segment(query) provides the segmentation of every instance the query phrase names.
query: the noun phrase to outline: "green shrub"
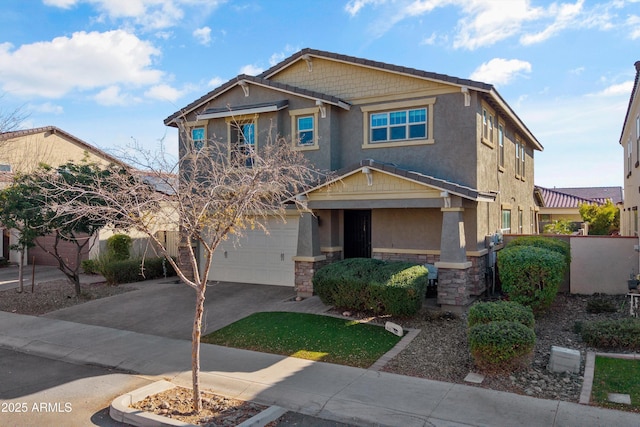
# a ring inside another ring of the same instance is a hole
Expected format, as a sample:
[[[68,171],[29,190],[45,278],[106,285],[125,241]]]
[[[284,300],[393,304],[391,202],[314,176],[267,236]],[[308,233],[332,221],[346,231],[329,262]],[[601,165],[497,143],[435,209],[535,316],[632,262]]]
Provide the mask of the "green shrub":
[[[617,311],[617,309],[613,302],[605,299],[598,298],[587,301],[586,312],[597,314],[598,313],[613,313]]]
[[[468,315],[468,327],[470,328],[478,324],[483,324],[495,321],[512,321],[520,323],[528,327],[533,329],[535,321],[532,309],[513,301],[497,301],[495,302],[480,302],[472,305],[469,310]]]
[[[563,255],[566,263],[566,268],[569,268],[571,261],[570,244],[563,240],[551,237],[535,236],[522,236],[514,239],[507,244],[506,248],[517,246],[532,246],[557,252]]]
[[[129,283],[160,278],[164,277],[164,272],[162,264],[163,258],[148,258],[144,260],[144,276],[143,273],[143,265],[141,259],[132,259],[106,262],[101,268],[101,273],[109,284],[114,285],[125,283]],[[175,272],[168,262],[165,262],[167,270],[167,276],[174,276]]]
[[[477,366],[481,369],[488,370],[510,370],[522,366],[532,353],[535,343],[535,334],[533,330],[518,322],[504,321],[493,322],[477,324],[470,328],[468,337],[471,353]]]
[[[583,341],[589,345],[597,348],[606,349],[640,350],[640,319],[636,318],[626,318],[614,320],[605,320],[582,322],[580,326],[580,333]]]
[[[130,251],[132,240],[128,235],[122,234],[115,234],[108,238],[106,243],[107,251],[108,256],[113,260],[119,261],[129,259],[130,255]]]
[[[318,270],[313,278],[314,290],[325,304],[347,309],[400,316],[411,316],[418,312],[424,299],[428,280],[426,267],[406,262],[387,262],[375,259],[361,258],[352,258],[330,264]]]
[[[516,245],[501,250],[498,254],[498,268],[503,291],[507,293],[510,300],[532,308],[534,312],[544,310],[554,301],[560,284],[564,279],[565,259],[560,253],[533,246],[520,246]]]
[[[99,268],[98,263],[96,260],[92,259],[86,259],[88,260],[83,260],[81,263],[81,267],[83,270],[85,274],[91,274],[91,275],[99,273],[98,268]]]

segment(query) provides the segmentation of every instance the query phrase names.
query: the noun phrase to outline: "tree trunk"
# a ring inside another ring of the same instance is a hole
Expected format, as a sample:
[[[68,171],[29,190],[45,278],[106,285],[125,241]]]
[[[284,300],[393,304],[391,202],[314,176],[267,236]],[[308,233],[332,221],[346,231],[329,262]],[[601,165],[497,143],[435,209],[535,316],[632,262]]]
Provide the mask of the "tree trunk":
[[[23,284],[24,278],[24,268],[25,254],[25,250],[23,247],[20,251],[19,273],[19,279],[18,277],[19,285],[19,293],[20,293],[24,292],[24,288]]]
[[[200,359],[200,344],[202,320],[204,307],[206,284],[205,282],[196,292],[196,303],[193,327],[192,336],[192,377],[193,399],[193,408],[196,413],[200,412],[202,408],[202,404],[199,383]]]

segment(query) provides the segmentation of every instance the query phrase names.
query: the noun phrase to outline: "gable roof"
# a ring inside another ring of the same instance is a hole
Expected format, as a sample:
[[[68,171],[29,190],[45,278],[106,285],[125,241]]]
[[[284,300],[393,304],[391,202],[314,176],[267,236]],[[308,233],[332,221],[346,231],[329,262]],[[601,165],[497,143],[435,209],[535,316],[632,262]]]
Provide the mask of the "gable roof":
[[[115,164],[124,165],[124,162],[100,149],[65,131],[54,126],[46,126],[37,128],[27,129],[8,132],[0,133],[0,141],[7,141],[18,138],[31,135],[49,132],[60,135],[75,142],[86,150]]]
[[[199,98],[180,110],[172,114],[164,120],[164,125],[177,127],[177,119],[190,113],[200,108],[213,99],[214,99],[235,87],[250,84],[270,88],[280,92],[293,94],[299,96],[308,98],[338,106],[346,110],[350,109],[351,105],[347,102],[336,97],[326,94],[285,84],[260,77],[241,74]],[[229,111],[233,111],[233,106]]]
[[[553,208],[578,208],[581,203],[594,203],[600,205],[604,204],[608,199],[614,204],[622,203],[622,187],[586,187],[564,188],[558,188],[550,189],[538,186],[535,186],[535,191],[539,195],[542,202],[542,207]]]
[[[636,69],[636,74],[626,113],[619,141],[619,144],[623,144],[622,138],[623,140],[624,131],[627,125],[631,111],[632,106],[637,93],[640,80],[640,61],[636,61],[634,65]]]
[[[524,136],[537,150],[542,151],[543,147],[521,120],[491,84],[420,70],[414,68],[399,66],[371,60],[319,50],[306,48],[297,52],[255,77],[246,75],[240,75],[194,101],[179,111],[166,118],[164,124],[170,126],[177,126],[176,119],[192,112],[223,93],[243,82],[256,84],[282,91],[323,101],[349,109],[349,103],[332,96],[272,81],[270,78],[299,61],[305,61],[311,65],[314,57],[351,64],[356,66],[365,67],[459,87],[461,91],[474,90],[486,95],[486,100],[495,108],[501,111],[503,115],[509,118],[520,129]]]
[[[404,179],[413,181],[469,200],[491,202],[495,201],[497,193],[493,192],[485,192],[469,187],[438,178],[399,167],[393,164],[376,161],[372,159],[364,159],[364,160],[342,169],[336,172],[337,177],[317,185],[302,193],[298,196],[307,194],[329,185],[365,168],[368,168],[392,175]]]

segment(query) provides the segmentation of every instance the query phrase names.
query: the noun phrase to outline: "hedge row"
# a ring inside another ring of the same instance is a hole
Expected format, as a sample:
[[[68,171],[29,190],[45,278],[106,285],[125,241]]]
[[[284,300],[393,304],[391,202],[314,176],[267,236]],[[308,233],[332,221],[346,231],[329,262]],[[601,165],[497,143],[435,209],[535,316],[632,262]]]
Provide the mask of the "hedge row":
[[[318,270],[312,278],[314,289],[323,303],[343,309],[371,312],[375,314],[386,314],[398,316],[411,316],[417,313],[421,307],[424,299],[428,280],[427,276],[428,272],[427,268],[423,266],[405,262],[387,262],[379,260],[366,258],[352,258],[330,264]]]

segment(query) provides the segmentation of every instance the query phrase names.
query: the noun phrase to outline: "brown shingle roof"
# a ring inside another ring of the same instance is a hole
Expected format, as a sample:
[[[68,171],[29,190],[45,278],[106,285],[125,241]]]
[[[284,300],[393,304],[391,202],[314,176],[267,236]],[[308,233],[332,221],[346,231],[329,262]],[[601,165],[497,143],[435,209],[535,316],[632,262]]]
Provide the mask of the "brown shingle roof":
[[[599,205],[604,204],[607,200],[611,200],[613,204],[617,204],[622,203],[622,187],[588,187],[566,188],[556,188],[552,189],[536,186],[535,189],[541,196],[543,203],[543,207],[554,208],[578,208],[581,203],[594,203]]]

